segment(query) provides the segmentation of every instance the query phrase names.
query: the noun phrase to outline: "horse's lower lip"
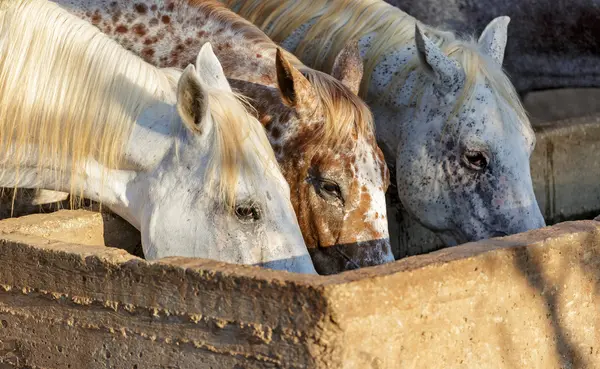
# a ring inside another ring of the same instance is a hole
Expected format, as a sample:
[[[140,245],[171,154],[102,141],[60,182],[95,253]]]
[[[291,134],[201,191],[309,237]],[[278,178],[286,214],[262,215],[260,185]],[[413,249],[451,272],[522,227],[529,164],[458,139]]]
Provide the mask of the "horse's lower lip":
[[[383,258],[376,257],[378,253],[384,254],[388,253],[391,254],[389,239],[378,239],[345,244],[338,244],[331,246],[322,247],[319,241],[317,243],[318,247],[309,249],[315,268],[319,274],[332,274],[354,269],[378,265],[393,261],[393,258],[390,260]]]
[[[503,237],[508,236],[508,233],[503,231],[493,231],[492,233],[491,231],[490,238],[500,237]]]

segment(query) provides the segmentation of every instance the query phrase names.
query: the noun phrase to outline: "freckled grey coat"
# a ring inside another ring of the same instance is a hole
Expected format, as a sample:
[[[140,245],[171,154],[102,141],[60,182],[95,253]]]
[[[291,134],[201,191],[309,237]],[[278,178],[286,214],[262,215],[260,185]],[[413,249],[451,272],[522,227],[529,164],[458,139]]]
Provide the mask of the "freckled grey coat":
[[[600,0],[384,0],[429,25],[441,27],[461,33],[479,34],[490,21],[497,16],[507,15],[512,19],[508,29],[508,42],[503,65],[520,94],[535,90],[568,87],[600,87]]]

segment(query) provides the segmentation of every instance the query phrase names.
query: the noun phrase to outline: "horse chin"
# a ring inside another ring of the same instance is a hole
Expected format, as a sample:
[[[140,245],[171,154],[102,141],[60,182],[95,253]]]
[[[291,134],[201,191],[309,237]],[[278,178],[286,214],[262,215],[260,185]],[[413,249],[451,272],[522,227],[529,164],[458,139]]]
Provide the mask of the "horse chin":
[[[310,248],[308,249],[314,264],[315,268],[319,274],[325,275],[339,273],[344,271],[351,270],[388,263],[394,261],[389,238],[357,242],[346,244],[338,244],[324,247],[319,244],[316,248]]]
[[[436,234],[441,241],[443,242],[446,247],[450,247],[459,245],[465,243],[469,242],[468,238],[462,231],[458,230],[445,230],[443,231],[436,232]]]
[[[309,255],[302,255],[300,256],[294,257],[286,259],[270,261],[256,264],[258,266],[269,269],[277,270],[281,270],[291,272],[306,274],[317,274]]]
[[[474,235],[468,236],[463,232],[459,230],[448,230],[437,233],[437,235],[444,243],[446,247],[450,247],[459,245],[470,242],[474,242],[485,239],[500,237],[504,237],[510,235],[506,231],[496,230],[491,230],[485,234]]]

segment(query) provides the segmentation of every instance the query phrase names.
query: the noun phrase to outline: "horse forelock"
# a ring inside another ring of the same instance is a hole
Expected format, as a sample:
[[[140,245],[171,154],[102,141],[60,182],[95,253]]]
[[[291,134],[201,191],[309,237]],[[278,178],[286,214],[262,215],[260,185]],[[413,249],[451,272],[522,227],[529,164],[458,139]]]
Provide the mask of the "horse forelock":
[[[214,149],[206,173],[206,181],[213,187],[208,189],[223,206],[230,212],[235,210],[238,179],[243,176],[250,181],[254,178],[260,178],[271,174],[279,169],[272,147],[268,140],[263,127],[249,110],[252,109],[246,99],[242,95],[225,91],[218,89],[211,88],[207,89],[209,96],[209,104],[214,124]],[[248,183],[256,188],[259,183]]]
[[[322,72],[300,66],[300,69],[310,82],[315,92],[320,110],[324,116],[323,122],[315,127],[311,127],[313,134],[305,136],[306,144],[317,146],[326,146],[332,148],[341,148],[356,143],[359,137],[363,137],[367,139],[374,137],[374,125],[372,113],[365,103],[338,80]]]

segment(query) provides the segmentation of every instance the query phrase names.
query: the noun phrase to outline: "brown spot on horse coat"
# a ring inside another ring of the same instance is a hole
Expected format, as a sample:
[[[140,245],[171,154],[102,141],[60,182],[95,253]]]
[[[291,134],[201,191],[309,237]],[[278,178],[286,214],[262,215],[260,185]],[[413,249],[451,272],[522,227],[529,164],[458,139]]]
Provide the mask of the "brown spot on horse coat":
[[[140,23],[136,23],[132,28],[132,31],[137,35],[141,37],[147,34],[148,29],[147,28],[144,24]]]
[[[161,17],[161,21],[165,24],[169,24],[171,21],[170,17],[168,15],[164,15]]]
[[[102,18],[102,17],[99,11],[97,9],[92,16],[91,19],[91,23],[95,25],[97,25],[101,22]]]
[[[140,3],[136,3],[134,6],[135,11],[139,13],[140,14],[146,14],[148,10],[148,6],[146,4]]]
[[[155,50],[151,48],[147,47],[142,50],[142,55],[144,59],[144,60],[148,61],[151,60],[155,53]]]
[[[154,44],[158,41],[156,37],[154,35],[153,37],[149,37],[144,40],[144,45],[150,45]]]
[[[128,30],[127,26],[121,24],[117,26],[115,30],[118,33],[123,34],[128,32]]]

